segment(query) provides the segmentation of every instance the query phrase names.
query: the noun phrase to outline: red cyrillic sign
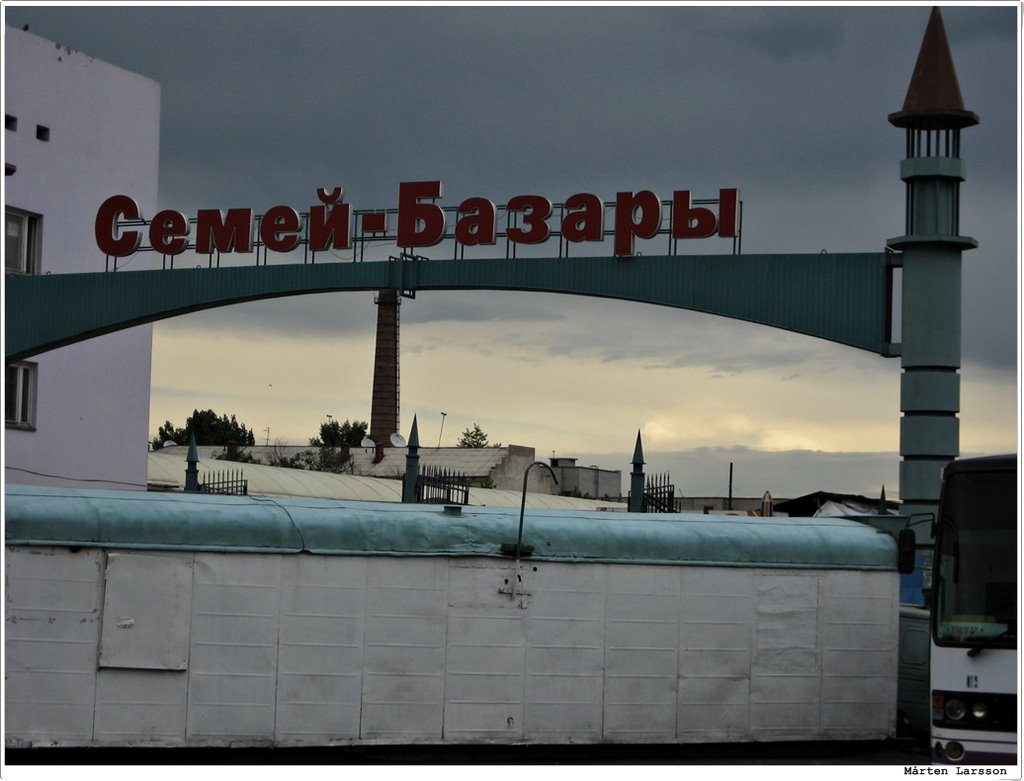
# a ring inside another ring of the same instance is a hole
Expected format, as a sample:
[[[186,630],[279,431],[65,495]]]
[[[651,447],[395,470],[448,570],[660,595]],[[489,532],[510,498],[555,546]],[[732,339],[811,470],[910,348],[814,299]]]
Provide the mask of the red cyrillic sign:
[[[256,241],[273,252],[290,252],[304,242],[312,252],[351,248],[353,237],[353,210],[344,200],[344,189],[317,190],[317,202],[305,215],[288,206],[274,206],[258,219],[251,208],[200,209],[192,222],[180,212],[162,209],[147,224],[136,201],[125,195],[110,196],[99,208],[95,222],[96,245],[107,257],[125,257],[141,249],[145,233],[150,248],[165,255],[178,255],[190,247],[201,253],[250,253]],[[650,190],[618,192],[613,204],[605,204],[593,193],[577,193],[564,201],[556,218],[553,202],[541,195],[521,195],[510,198],[504,208],[508,222],[505,238],[517,244],[540,244],[556,233],[570,243],[599,242],[606,238],[605,208],[613,209],[611,234],[615,256],[633,256],[636,239],[650,239],[662,231],[667,216],[672,239],[736,238],[738,234],[739,192],[734,188],[719,190],[717,214],[709,205],[694,205],[690,190],[675,191],[670,202],[664,203]],[[480,197],[465,198],[455,211],[454,232],[448,233],[447,219],[450,213],[436,203],[442,196],[441,181],[418,181],[399,184],[396,233],[391,237],[400,248],[409,249],[434,246],[449,237],[462,246],[495,245],[498,237],[498,208],[493,201]],[[388,239],[389,215],[387,211],[361,212],[360,229]]]

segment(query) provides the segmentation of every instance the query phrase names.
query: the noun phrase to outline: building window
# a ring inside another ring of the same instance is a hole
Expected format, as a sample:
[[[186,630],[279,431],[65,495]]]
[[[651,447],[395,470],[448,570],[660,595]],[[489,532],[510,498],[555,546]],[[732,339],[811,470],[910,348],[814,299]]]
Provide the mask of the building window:
[[[50,128],[46,126],[40,125],[36,125],[36,139],[42,141],[49,142],[50,138]]]
[[[5,130],[17,131],[17,117],[5,113]]]
[[[39,217],[16,209],[5,208],[5,273],[26,274],[38,274],[38,239]]]
[[[35,407],[37,376],[37,364],[25,362],[20,362],[6,365],[5,388],[5,426],[29,429],[35,429]]]

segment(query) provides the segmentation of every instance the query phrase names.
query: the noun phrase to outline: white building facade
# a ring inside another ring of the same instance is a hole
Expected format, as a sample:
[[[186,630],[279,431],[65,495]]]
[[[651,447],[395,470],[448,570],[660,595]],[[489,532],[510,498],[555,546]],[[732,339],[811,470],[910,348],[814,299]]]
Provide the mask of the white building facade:
[[[5,275],[104,272],[104,258],[95,245],[94,230],[95,211],[106,198],[117,193],[132,196],[147,216],[156,212],[159,156],[160,84],[23,30],[5,26],[4,57],[4,139]],[[145,489],[151,365],[152,325],[145,325],[54,350],[5,367],[4,483],[19,483]]]

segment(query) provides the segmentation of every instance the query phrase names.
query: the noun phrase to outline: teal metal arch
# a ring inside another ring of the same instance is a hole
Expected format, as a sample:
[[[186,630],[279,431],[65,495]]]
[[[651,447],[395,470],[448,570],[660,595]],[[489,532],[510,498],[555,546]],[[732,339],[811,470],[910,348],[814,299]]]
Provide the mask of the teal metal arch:
[[[6,277],[5,363],[118,330],[187,313],[254,300],[329,292],[395,288],[407,293],[432,290],[516,290],[613,298],[699,311],[797,332],[885,355],[891,354],[889,328],[891,291],[888,255],[877,253],[747,255],[708,255],[430,260],[410,257],[375,262],[342,262],[110,272]]]

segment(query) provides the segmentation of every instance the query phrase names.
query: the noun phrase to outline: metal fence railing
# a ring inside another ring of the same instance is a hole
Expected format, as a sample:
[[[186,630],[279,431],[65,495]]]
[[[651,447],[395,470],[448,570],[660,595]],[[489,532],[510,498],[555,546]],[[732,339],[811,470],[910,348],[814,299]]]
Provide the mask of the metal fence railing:
[[[675,486],[670,481],[669,473],[648,476],[644,492],[643,512],[650,513],[673,513],[677,512],[675,505]]]
[[[424,467],[418,476],[416,492],[416,502],[421,503],[450,504],[468,505],[470,487],[464,475],[450,470],[438,467]]]
[[[203,482],[199,484],[199,492],[204,493],[234,495],[248,495],[248,481],[243,476],[241,469],[232,471],[208,473]]]

